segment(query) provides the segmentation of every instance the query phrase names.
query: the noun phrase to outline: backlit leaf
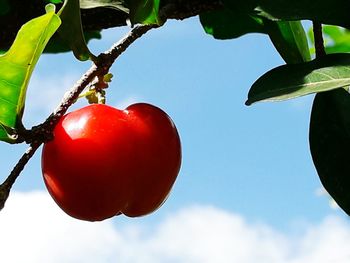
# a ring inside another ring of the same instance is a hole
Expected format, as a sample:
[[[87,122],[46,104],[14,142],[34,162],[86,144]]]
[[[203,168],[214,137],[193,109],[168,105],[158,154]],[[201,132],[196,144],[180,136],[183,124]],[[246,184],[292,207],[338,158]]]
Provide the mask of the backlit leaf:
[[[126,0],[126,2],[129,8],[130,20],[132,24],[138,24],[136,23],[147,24],[156,24],[160,25],[161,23],[159,16],[159,12],[160,0]]]
[[[324,25],[322,26],[325,48],[325,50],[327,54],[337,53],[341,53],[350,52],[350,30],[338,26]],[[309,37],[309,38],[314,45],[314,43],[313,32],[312,27],[308,33]],[[313,48],[312,47],[311,52],[315,53],[315,49]]]
[[[15,128],[20,124],[24,108],[26,92],[27,87],[33,70],[48,41],[60,25],[60,19],[51,8],[46,14],[31,20],[24,25],[19,31],[13,44],[7,52],[0,56],[0,140],[11,142],[13,140],[8,135],[4,126]]]

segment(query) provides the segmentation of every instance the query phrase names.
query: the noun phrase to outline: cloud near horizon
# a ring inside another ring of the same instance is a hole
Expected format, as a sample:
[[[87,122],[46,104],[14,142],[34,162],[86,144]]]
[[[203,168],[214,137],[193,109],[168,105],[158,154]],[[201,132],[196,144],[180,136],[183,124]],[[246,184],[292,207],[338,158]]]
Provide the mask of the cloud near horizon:
[[[63,213],[55,204],[47,193],[42,191],[24,193],[20,192],[12,193],[6,206],[0,215],[0,232],[1,262],[13,263],[22,262],[30,263],[87,262],[149,263],[166,262],[207,263],[211,262],[268,263],[339,263],[350,262],[350,252],[348,248],[350,241],[350,223],[340,217],[330,216],[323,219],[319,224],[305,226],[297,233],[283,233],[266,224],[249,222],[241,215],[210,206],[198,205],[183,208],[170,214],[154,224],[126,223],[119,227],[118,222],[111,220],[95,223],[85,222],[73,219]]]

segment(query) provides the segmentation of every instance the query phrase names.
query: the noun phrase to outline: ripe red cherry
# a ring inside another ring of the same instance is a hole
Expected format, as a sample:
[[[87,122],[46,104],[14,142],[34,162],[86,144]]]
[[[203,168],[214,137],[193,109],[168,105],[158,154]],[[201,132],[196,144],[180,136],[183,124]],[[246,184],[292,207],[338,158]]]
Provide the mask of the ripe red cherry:
[[[181,163],[181,148],[179,136],[175,126],[167,114],[157,107],[143,103],[139,103],[130,106],[123,111],[106,105],[97,104],[91,105],[65,115],[54,129],[54,139],[44,145],[42,155],[42,172],[47,189],[58,205],[68,214],[79,219],[91,221],[98,221],[120,214],[135,217],[148,214],[160,207],[167,197],[174,183],[179,171]]]

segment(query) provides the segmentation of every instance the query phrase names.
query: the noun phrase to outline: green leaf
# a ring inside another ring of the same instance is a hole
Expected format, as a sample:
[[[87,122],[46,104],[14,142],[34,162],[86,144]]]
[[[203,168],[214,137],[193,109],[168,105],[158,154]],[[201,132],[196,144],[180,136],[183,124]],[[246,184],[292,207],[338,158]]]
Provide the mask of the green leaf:
[[[326,45],[325,49],[327,53],[332,54],[330,53],[350,52],[350,30],[346,29],[336,26],[324,25],[323,28],[323,32],[326,39]]]
[[[271,19],[294,20],[311,20],[322,23],[327,24],[340,25],[346,27],[350,26],[349,14],[350,6],[350,1],[346,0],[334,0],[331,2],[328,0],[309,1],[301,0],[257,0],[257,5],[256,10],[261,11],[261,14]]]
[[[71,51],[71,49],[65,41],[61,38],[56,35],[54,35],[50,40],[47,45],[44,51],[44,53],[56,53],[67,52]],[[95,39],[101,39],[102,37],[101,32],[99,31],[85,31],[84,33],[84,37],[86,42],[89,43],[90,40]]]
[[[325,49],[325,50],[327,54],[339,53],[345,53],[350,52],[350,30],[338,26],[324,25],[322,27]],[[311,43],[314,45],[313,27],[312,29],[312,26],[308,32],[308,37]],[[310,47],[310,52],[314,54],[315,53],[315,49],[313,46],[311,49]]]
[[[223,9],[221,10],[213,11],[200,14],[200,21],[206,33],[211,35],[217,39],[228,39],[237,38],[245,34],[250,33],[264,33],[265,31],[262,19],[258,17],[236,10],[235,11],[228,9]]]
[[[200,14],[200,20],[205,32],[217,39],[228,39],[237,38],[248,33],[267,33],[278,51],[287,63],[298,63],[308,61],[311,59],[305,32],[300,22],[301,21],[270,21],[262,18],[247,11],[247,6],[239,6],[235,1],[235,5],[230,5],[230,9],[217,10]]]
[[[9,2],[9,0],[0,0],[0,16],[8,14],[10,12],[11,6]]]
[[[321,181],[323,185],[328,192],[343,210],[350,216],[350,164],[349,160],[350,148],[350,94],[344,89],[334,90],[317,94],[313,104],[311,116],[309,136],[310,148],[313,161]]]
[[[271,20],[284,20],[288,21],[299,20],[311,20],[326,24],[338,25],[350,28],[349,9],[350,11],[350,1],[346,0],[334,0],[330,2],[329,0],[316,0],[310,1],[302,0],[249,0],[245,1],[241,0],[224,0],[225,6],[233,9],[239,8],[251,12],[258,12],[263,16]]]
[[[94,60],[95,56],[91,53],[87,46],[84,36],[82,27],[80,11],[79,0],[65,0],[64,5],[58,13],[62,21],[62,24],[58,31],[59,36],[63,39],[72,50],[76,58],[82,61],[85,61],[89,59]]]
[[[54,4],[58,4],[63,3],[63,0],[45,0],[45,2]]]
[[[258,101],[276,101],[289,99],[313,93],[321,92],[343,87],[350,85],[350,54],[331,54],[315,60],[298,64],[283,65],[273,69],[262,76],[253,84],[248,94],[248,98],[246,106]]]
[[[101,7],[114,9],[122,11],[126,13],[129,13],[129,9],[127,8],[124,0],[80,0],[80,8],[84,9],[88,9]]]
[[[160,0],[126,0],[126,2],[129,8],[130,12],[130,20],[133,25],[138,23],[145,24],[154,24],[161,25],[163,21],[160,21],[159,14],[159,10]]]
[[[292,64],[304,62],[312,60],[311,58],[306,35],[303,27],[300,21],[272,21],[266,20],[264,24],[271,40],[275,47],[287,64]]]
[[[24,108],[26,92],[27,87],[33,70],[48,41],[60,25],[61,21],[54,11],[50,10],[47,14],[31,20],[21,27],[14,42],[8,51],[4,54],[0,56],[0,134],[0,140],[11,142],[12,138],[8,136],[6,130],[3,126],[14,128],[21,124],[21,120]]]

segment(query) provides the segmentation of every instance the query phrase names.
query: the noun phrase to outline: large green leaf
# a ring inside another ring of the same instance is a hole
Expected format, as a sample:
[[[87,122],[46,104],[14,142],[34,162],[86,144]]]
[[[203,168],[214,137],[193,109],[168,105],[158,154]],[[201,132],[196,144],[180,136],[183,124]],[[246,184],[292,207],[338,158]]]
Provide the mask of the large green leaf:
[[[16,128],[20,124],[24,108],[25,99],[27,86],[34,68],[48,41],[60,25],[60,18],[55,14],[52,8],[46,14],[30,21],[24,25],[20,29],[12,46],[6,53],[0,56],[0,140],[11,142],[13,140],[8,135],[4,127]]]
[[[265,19],[247,11],[246,7],[230,5],[230,9],[226,8],[200,14],[200,20],[205,32],[217,39],[230,39],[237,38],[248,33],[267,33],[278,51],[287,63],[298,63],[308,61],[311,59],[305,32],[300,22],[301,21],[272,21]]]
[[[272,21],[266,20],[264,25],[269,36],[271,40],[275,47],[287,64],[292,64],[304,62],[312,60],[311,58],[306,35],[303,27],[300,21]]]
[[[127,8],[124,0],[80,0],[80,8],[84,9],[88,9],[101,7],[114,9],[119,10],[124,12],[129,13],[129,9]]]
[[[350,54],[332,54],[312,61],[298,64],[292,64],[280,66],[269,71],[259,78],[252,86],[248,94],[248,98],[246,106],[258,101],[276,101],[289,99],[305,95],[334,89],[350,85]]]
[[[59,36],[65,41],[72,50],[76,58],[82,61],[90,59],[94,59],[95,57],[90,51],[87,46],[83,32],[81,20],[79,0],[65,0],[64,5],[58,13],[62,21],[62,24],[58,31]]]
[[[250,33],[265,33],[265,31],[262,19],[258,17],[238,10],[223,9],[221,10],[213,11],[200,14],[200,21],[206,33],[211,35],[217,39],[228,39],[237,38],[245,34]]]
[[[125,0],[127,5],[129,9],[130,20],[133,25],[138,23],[145,24],[155,24],[160,25],[162,22],[159,17],[159,12],[160,0]]]
[[[314,101],[312,109],[309,134],[310,148],[314,164],[323,185],[328,192],[343,210],[350,216],[350,163],[349,159],[350,151],[350,94],[344,89],[334,90],[317,94]]]

